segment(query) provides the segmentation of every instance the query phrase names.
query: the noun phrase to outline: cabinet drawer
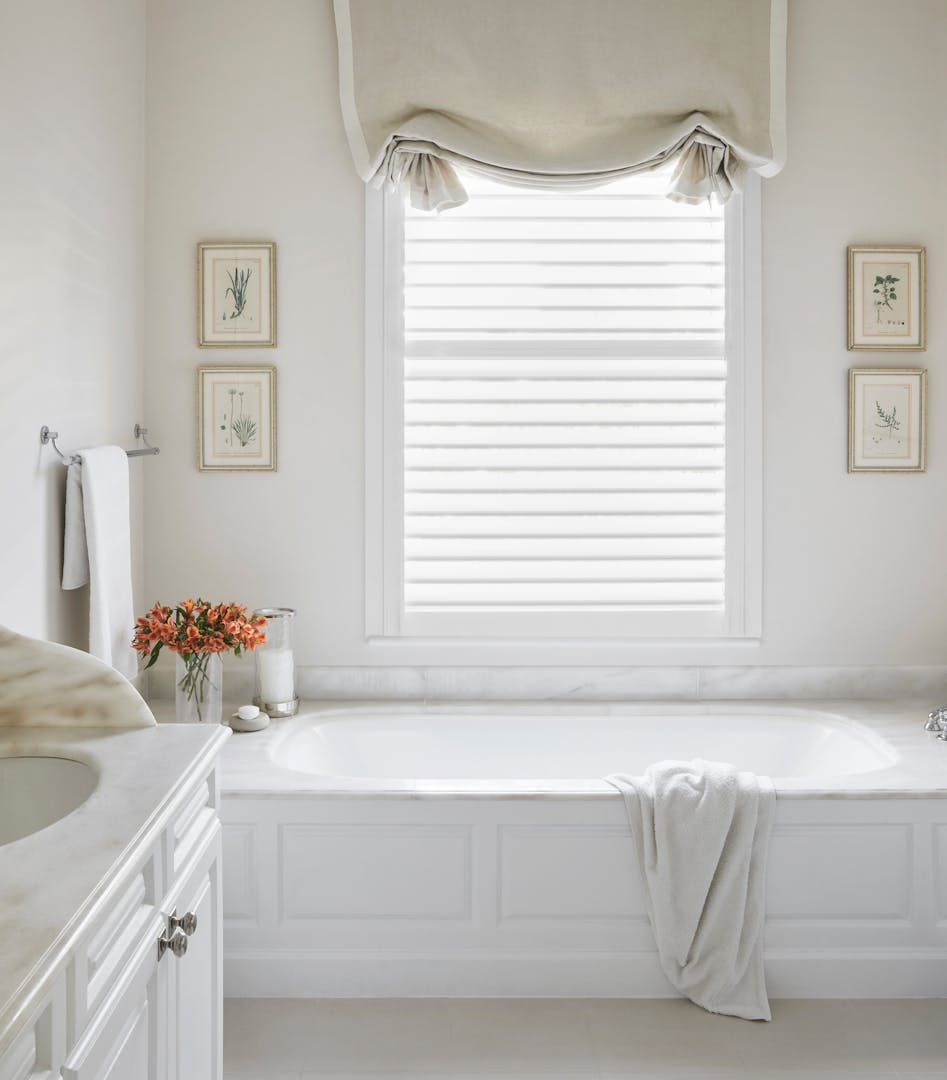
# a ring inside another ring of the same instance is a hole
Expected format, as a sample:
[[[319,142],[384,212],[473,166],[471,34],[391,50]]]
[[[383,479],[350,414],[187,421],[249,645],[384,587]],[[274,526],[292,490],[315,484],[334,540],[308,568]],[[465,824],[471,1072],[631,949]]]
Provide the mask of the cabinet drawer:
[[[100,924],[90,938],[84,954],[84,978],[85,994],[83,1003],[86,1016],[97,1009],[108,989],[126,965],[141,940],[149,923],[154,923],[157,913],[150,863],[133,878],[109,907]]]
[[[0,1080],[28,1080],[49,1075],[48,1071],[40,1071],[38,1059],[37,1036],[35,1030],[31,1028],[22,1035],[10,1048],[0,1061]]]
[[[59,1080],[59,1069],[65,1053],[66,989],[65,979],[60,978],[54,984],[45,1005],[40,1014],[14,1042],[0,1059],[0,1080]]]
[[[188,798],[175,818],[169,833],[171,868],[170,878],[172,879],[178,874],[185,863],[213,831],[217,818],[214,793],[213,774],[200,782]]]
[[[164,1075],[165,1056],[158,1049],[161,1004],[166,984],[164,977],[165,967],[159,966],[157,941],[164,924],[156,913],[146,922],[122,970],[107,988],[101,1004],[62,1067],[63,1080],[157,1080]]]

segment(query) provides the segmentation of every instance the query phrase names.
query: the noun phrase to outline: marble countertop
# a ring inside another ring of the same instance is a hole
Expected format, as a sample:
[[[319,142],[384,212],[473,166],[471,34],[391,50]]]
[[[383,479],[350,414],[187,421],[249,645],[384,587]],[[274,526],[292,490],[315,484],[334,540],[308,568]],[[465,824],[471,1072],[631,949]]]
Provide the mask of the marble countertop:
[[[919,798],[947,796],[947,743],[922,730],[931,702],[927,700],[873,701],[845,700],[782,701],[741,701],[728,702],[591,702],[539,703],[463,702],[369,703],[303,702],[299,715],[317,718],[359,714],[390,715],[393,720],[410,713],[536,715],[572,714],[585,716],[647,713],[707,712],[709,724],[729,710],[744,714],[758,710],[765,713],[823,712],[848,724],[861,724],[885,744],[893,760],[890,766],[863,773],[776,780],[778,798]],[[293,721],[275,720],[262,732],[237,734],[224,749],[221,760],[222,794],[231,797],[313,795],[396,798],[516,797],[521,798],[618,798],[614,788],[603,780],[468,779],[452,780],[370,779],[317,775],[287,768],[272,761],[271,752]],[[158,722],[173,718],[173,704],[157,702],[154,706]]]
[[[176,812],[189,782],[208,769],[230,731],[222,726],[154,725],[149,712],[146,726],[110,727],[74,726],[52,726],[48,716],[37,726],[29,726],[26,716],[10,726],[0,725],[0,757],[32,755],[65,757],[85,762],[96,768],[99,778],[95,792],[73,813],[38,832],[0,847],[0,1055],[8,1048],[67,961],[78,937],[112,900],[126,868]]]

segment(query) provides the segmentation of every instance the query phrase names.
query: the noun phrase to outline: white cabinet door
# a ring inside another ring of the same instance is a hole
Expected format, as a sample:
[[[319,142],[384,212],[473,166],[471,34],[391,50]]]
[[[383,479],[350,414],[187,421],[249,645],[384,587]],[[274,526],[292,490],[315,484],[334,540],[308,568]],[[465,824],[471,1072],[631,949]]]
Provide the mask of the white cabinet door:
[[[187,953],[169,966],[170,990],[169,1032],[171,1039],[171,1060],[172,1080],[222,1080],[222,939],[220,873],[220,831],[218,826],[213,841],[180,891],[176,906],[179,918],[188,913],[196,915],[196,930],[189,936]]]
[[[63,1080],[167,1080],[167,1033],[165,1015],[168,964],[158,960],[157,942],[161,932],[161,925],[156,917],[147,938],[143,940],[62,1068]]]

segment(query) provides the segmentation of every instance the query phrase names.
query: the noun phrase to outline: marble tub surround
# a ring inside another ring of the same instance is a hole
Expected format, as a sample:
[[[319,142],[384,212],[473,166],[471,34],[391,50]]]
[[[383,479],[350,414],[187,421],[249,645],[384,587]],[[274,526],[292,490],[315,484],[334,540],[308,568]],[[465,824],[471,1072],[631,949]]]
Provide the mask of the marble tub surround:
[[[393,724],[410,714],[430,716],[484,715],[531,716],[579,715],[593,724],[596,716],[651,714],[659,725],[662,712],[670,717],[681,712],[706,716],[707,724],[726,723],[727,713],[798,716],[801,722],[815,710],[858,730],[866,729],[867,736],[890,760],[890,764],[872,771],[847,775],[786,778],[776,781],[778,798],[937,798],[947,796],[947,743],[922,730],[930,706],[928,700],[870,701],[825,699],[794,706],[782,701],[689,702],[644,704],[639,702],[497,703],[368,702],[345,704],[304,701],[296,718],[274,720],[265,731],[237,735],[228,745],[221,756],[221,785],[224,796],[316,794],[416,798],[519,797],[616,799],[615,790],[601,778],[573,779],[416,779],[400,776],[383,779],[311,774],[276,763],[273,751],[288,734],[307,722],[361,715],[390,717]],[[173,719],[173,705],[162,703],[155,706],[159,722]]]
[[[72,813],[45,829],[0,847],[0,1056],[12,1044],[67,963],[79,937],[111,908],[123,882],[122,871],[180,808],[188,784],[209,768],[229,732],[225,727],[156,725],[148,712],[148,724],[117,730],[118,712],[110,714],[111,727],[37,725],[0,727],[0,756],[59,756],[89,763],[99,775],[94,793]],[[95,681],[102,702],[111,700],[116,688],[109,678]]]
[[[154,725],[154,717],[141,695],[125,678],[108,665],[86,653],[61,645],[29,638],[0,626],[0,728],[23,725],[110,728],[140,728]]]
[[[786,700],[847,700],[866,697],[889,700],[924,698],[935,704],[947,703],[947,666],[858,666],[836,667],[725,666],[663,666],[630,664],[624,667],[604,666],[547,667],[534,666],[426,667],[402,666],[345,667],[296,666],[297,691],[301,699],[336,701],[444,700],[511,701],[685,701],[751,699]],[[225,697],[234,703],[249,702],[253,693],[253,664],[239,661],[224,668]],[[160,665],[148,672],[148,698],[154,702],[174,697],[173,668]]]

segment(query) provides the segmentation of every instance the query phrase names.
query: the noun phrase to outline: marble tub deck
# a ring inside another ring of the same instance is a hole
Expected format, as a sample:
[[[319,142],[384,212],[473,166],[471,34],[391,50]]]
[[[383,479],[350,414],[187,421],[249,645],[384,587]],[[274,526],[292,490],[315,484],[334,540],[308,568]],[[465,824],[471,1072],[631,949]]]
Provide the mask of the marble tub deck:
[[[407,777],[370,779],[312,774],[277,765],[271,757],[274,746],[301,717],[324,718],[357,715],[390,716],[393,722],[405,715],[503,714],[512,716],[581,715],[593,723],[596,715],[672,714],[676,711],[706,715],[708,724],[725,722],[727,712],[746,714],[756,712],[805,716],[814,710],[835,717],[845,724],[865,725],[874,740],[880,740],[894,757],[891,766],[867,772],[835,777],[781,779],[777,783],[778,798],[934,798],[947,796],[947,743],[922,730],[930,705],[929,700],[874,701],[832,700],[798,702],[741,700],[730,702],[570,702],[566,703],[480,702],[370,702],[356,703],[304,702],[294,720],[274,720],[265,731],[239,734],[222,750],[221,791],[228,796],[293,795],[331,795],[361,797],[466,797],[618,798],[614,788],[601,779],[540,780],[532,779],[497,779],[418,780]],[[154,708],[159,721],[173,719],[173,706],[163,702]]]

